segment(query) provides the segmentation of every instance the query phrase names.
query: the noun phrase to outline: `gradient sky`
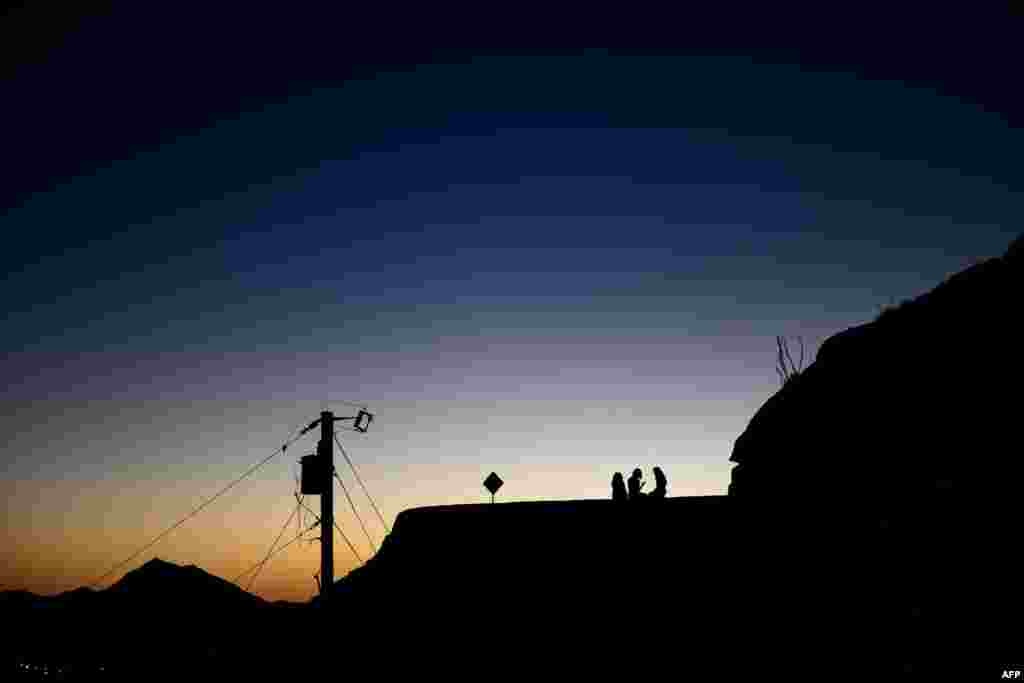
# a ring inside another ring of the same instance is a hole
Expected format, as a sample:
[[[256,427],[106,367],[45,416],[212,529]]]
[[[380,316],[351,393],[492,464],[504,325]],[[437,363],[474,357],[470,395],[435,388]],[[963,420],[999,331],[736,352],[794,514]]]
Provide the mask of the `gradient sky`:
[[[215,80],[205,83],[208,120],[195,124],[202,107],[124,110],[132,96],[107,97],[135,73],[96,69],[92,97],[79,81],[91,58],[107,64],[99,39],[122,19],[83,25],[36,66],[13,69],[7,91],[46,93],[20,102],[14,116],[23,126],[5,130],[26,173],[5,196],[0,376],[4,514],[0,584],[50,593],[82,585],[125,557],[271,451],[324,408],[351,415],[347,400],[365,404],[378,416],[368,434],[342,436],[388,520],[414,506],[484,501],[481,479],[494,469],[507,481],[499,501],[603,497],[613,472],[662,465],[673,495],[722,494],[728,485],[732,442],[776,386],[774,335],[804,336],[811,356],[826,336],[874,317],[884,306],[924,292],[955,271],[1001,252],[1020,229],[1022,133],[1011,113],[949,88],[857,73],[856,69],[766,58],[755,52],[644,55],[602,50],[520,54],[462,53],[459,59],[368,70],[255,100],[240,97],[226,114]],[[315,448],[312,435],[127,567],[157,556],[231,578],[260,559],[291,510],[297,457]],[[303,543],[272,560],[253,590],[268,598],[308,599],[320,549]],[[184,87],[157,68],[139,97]],[[367,543],[338,496],[338,519],[365,556]],[[54,107],[90,123],[50,135]],[[339,576],[356,563],[343,543],[336,543]],[[28,152],[34,146],[55,171],[48,176]],[[89,135],[108,141],[109,155],[98,154]],[[362,504],[378,542],[382,531]]]

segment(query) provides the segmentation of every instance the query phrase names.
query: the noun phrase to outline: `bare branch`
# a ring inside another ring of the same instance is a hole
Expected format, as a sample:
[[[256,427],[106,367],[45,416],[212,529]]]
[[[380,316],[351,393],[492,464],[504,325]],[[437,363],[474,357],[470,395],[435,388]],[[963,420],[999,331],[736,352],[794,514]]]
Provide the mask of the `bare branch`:
[[[783,336],[783,345],[788,363],[789,368],[787,374],[789,377],[793,374],[796,368],[795,363],[794,363],[788,347],[788,342]]]
[[[780,336],[776,336],[777,353],[776,362],[776,371],[779,376],[781,385],[785,385],[789,375],[789,370],[786,363],[783,338]]]
[[[802,336],[796,337],[800,345],[799,363],[795,362],[788,345],[787,337],[781,336],[776,336],[776,344],[777,348],[776,357],[776,372],[779,376],[781,382],[784,386],[791,379],[803,371],[806,358],[806,348]]]

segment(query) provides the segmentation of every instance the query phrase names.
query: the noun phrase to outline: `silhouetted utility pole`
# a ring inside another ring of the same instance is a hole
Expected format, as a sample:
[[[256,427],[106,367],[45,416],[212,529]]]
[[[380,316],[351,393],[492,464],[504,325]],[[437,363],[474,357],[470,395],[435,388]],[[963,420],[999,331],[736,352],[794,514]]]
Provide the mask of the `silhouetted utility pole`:
[[[374,416],[363,409],[357,415],[349,417],[337,417],[330,411],[322,411],[319,418],[303,429],[301,434],[305,434],[320,425],[321,435],[316,454],[301,457],[302,469],[301,491],[303,495],[321,495],[320,531],[321,551],[321,570],[319,576],[319,589],[322,606],[327,604],[328,596],[334,582],[333,545],[334,520],[333,499],[333,477],[335,472],[333,464],[333,447],[335,440],[335,422],[353,420],[355,430],[365,433]]]
[[[331,411],[323,411],[320,418],[321,436],[317,450],[319,471],[323,479],[323,487],[321,495],[321,551],[320,594],[322,604],[327,605],[328,594],[334,583],[333,546],[334,523],[333,516],[333,484],[332,477],[334,470],[333,464],[334,416]]]

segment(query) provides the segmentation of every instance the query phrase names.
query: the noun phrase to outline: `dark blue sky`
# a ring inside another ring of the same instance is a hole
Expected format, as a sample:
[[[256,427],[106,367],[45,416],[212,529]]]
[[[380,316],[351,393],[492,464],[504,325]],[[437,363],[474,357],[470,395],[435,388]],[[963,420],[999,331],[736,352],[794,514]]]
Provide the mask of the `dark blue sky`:
[[[918,258],[906,249],[962,260],[989,254],[1014,233],[1005,217],[1020,215],[1019,178],[1011,172],[1021,150],[1020,135],[1000,117],[931,91],[858,80],[847,74],[804,73],[797,65],[760,65],[745,57],[612,57],[598,53],[575,57],[491,57],[463,65],[433,66],[321,91],[250,113],[32,197],[6,218],[18,246],[6,252],[16,299],[10,302],[5,337],[11,349],[231,349],[242,317],[254,324],[241,346],[287,345],[324,305],[345,305],[361,321],[366,311],[496,297],[504,302],[611,294],[623,288],[670,295],[690,280],[713,292],[712,281],[756,309],[785,301],[782,291],[837,290],[847,314],[858,298],[906,297],[943,273]],[[782,281],[778,268],[797,268]],[[280,325],[290,310],[300,319]],[[905,280],[890,282],[893,268]]]
[[[875,33],[875,50],[823,33],[802,46],[715,47],[696,39],[690,49],[432,50],[395,37],[393,56],[370,36],[335,53],[289,34],[297,18],[273,35],[258,16],[250,30],[218,35],[231,16],[172,17],[164,28],[121,10],[91,18],[68,15],[66,28],[24,12],[19,20],[39,37],[4,65],[14,124],[4,129],[13,181],[4,190],[3,428],[15,435],[7,449],[5,481],[14,502],[22,482],[135,482],[135,512],[161,492],[207,489],[245,469],[263,443],[342,398],[359,398],[380,411],[378,436],[360,438],[369,478],[392,514],[410,505],[477,500],[480,475],[500,469],[512,499],[603,496],[612,471],[662,464],[679,494],[721,492],[727,484],[730,443],[774,387],[774,336],[803,335],[812,353],[826,336],[875,316],[882,306],[925,292],[950,273],[1002,251],[1021,228],[1020,113],[998,79],[1011,22],[964,21],[961,31],[975,40],[954,69],[945,53],[954,23],[936,24],[901,61],[893,27]],[[78,488],[76,497],[84,537],[96,537],[106,522]],[[244,516],[256,536],[275,524],[254,499]],[[267,480],[260,495],[288,498],[289,472]],[[180,511],[170,496],[150,513],[173,519]],[[22,576],[39,569],[21,555],[10,559]],[[199,552],[198,564],[231,563]],[[120,529],[125,545],[144,530]]]

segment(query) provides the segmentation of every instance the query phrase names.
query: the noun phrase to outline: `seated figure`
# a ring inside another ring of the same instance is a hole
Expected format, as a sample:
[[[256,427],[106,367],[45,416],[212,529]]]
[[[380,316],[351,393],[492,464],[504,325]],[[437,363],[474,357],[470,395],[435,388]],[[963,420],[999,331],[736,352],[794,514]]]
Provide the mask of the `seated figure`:
[[[650,498],[663,499],[667,496],[667,479],[664,473],[660,467],[654,466],[653,471],[656,483],[654,491],[649,494]]]
[[[642,480],[642,473],[640,469],[636,467],[633,471],[628,481],[628,500],[639,500],[644,494],[640,493],[645,483]]]
[[[612,482],[612,497],[614,501],[627,501],[627,492],[623,476],[621,472],[617,472],[613,475]]]

